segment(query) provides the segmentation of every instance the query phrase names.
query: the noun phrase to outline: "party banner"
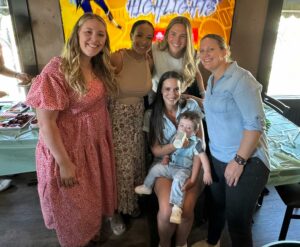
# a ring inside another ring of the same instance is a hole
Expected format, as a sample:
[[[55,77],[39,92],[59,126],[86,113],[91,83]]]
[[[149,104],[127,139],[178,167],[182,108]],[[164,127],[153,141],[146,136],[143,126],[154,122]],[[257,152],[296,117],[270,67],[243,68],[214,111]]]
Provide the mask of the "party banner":
[[[155,28],[155,34],[154,41],[163,39],[165,29],[171,19],[179,15],[185,16],[191,21],[195,48],[198,48],[199,40],[205,35],[209,33],[215,33],[224,37],[229,43],[235,4],[235,0],[144,0],[60,0],[63,27],[66,40],[68,38],[75,23],[82,14],[86,12],[92,12],[103,17],[107,24],[108,31],[110,38],[112,51],[122,48],[127,48],[131,46],[130,35],[130,30],[134,22],[138,20],[144,19],[152,22]]]

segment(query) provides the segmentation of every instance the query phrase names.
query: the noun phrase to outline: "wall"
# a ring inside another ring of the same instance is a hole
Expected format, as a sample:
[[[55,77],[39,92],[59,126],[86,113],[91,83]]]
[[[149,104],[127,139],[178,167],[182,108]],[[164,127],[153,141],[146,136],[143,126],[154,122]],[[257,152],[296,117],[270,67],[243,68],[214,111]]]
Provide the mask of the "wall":
[[[260,48],[262,41],[264,24],[267,10],[268,0],[253,0],[249,1],[243,0],[236,0],[236,6],[233,23],[233,27],[231,39],[232,57],[238,61],[241,66],[249,70],[256,76],[259,62]],[[58,0],[28,0],[30,12],[32,20],[32,26],[33,30],[39,71],[53,56],[60,54],[64,43],[63,32],[61,22],[60,9]]]
[[[255,0],[247,1],[237,0],[236,3],[231,40],[230,45],[232,53],[232,58],[238,61],[239,65],[250,71],[256,78],[258,69],[260,54],[264,28],[265,20],[267,12],[268,2],[267,0]]]
[[[38,70],[41,71],[43,67],[47,64],[50,59],[54,56],[60,55],[63,48],[64,43],[64,39],[62,26],[59,2],[58,0],[28,0],[29,12],[31,17],[32,27],[38,66]]]

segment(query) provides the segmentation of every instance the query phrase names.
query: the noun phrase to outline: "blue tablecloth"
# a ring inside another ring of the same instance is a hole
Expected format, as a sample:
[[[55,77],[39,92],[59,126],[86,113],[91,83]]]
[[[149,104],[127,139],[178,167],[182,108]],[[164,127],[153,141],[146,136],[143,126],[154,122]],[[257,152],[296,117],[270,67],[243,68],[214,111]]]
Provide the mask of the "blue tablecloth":
[[[0,129],[0,175],[8,175],[21,173],[28,172],[35,172],[35,151],[36,145],[38,138],[38,129],[31,129],[29,125],[23,127],[25,128],[12,130]],[[1,114],[5,114],[4,111],[14,104],[5,104],[2,109]],[[32,111],[28,114],[34,114]]]
[[[268,106],[265,105],[264,110],[265,108],[266,117],[270,123],[270,127],[267,133],[269,148],[270,157],[271,163],[271,170],[269,179],[267,184],[274,185],[278,185],[295,183],[300,182],[300,128]]]
[[[28,127],[21,130],[17,130],[11,131],[10,130],[0,131],[0,175],[7,175],[27,172],[31,172],[35,171],[35,149],[38,137],[38,130],[36,129],[32,130]],[[21,133],[24,132],[24,134]]]

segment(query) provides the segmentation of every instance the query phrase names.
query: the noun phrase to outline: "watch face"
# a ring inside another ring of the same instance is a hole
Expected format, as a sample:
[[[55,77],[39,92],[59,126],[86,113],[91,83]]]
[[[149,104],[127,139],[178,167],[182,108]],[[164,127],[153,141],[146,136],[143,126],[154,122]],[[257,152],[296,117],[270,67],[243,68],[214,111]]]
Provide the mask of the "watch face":
[[[244,165],[242,166],[246,165],[247,161],[245,159],[238,155],[236,155],[234,159],[239,165]]]

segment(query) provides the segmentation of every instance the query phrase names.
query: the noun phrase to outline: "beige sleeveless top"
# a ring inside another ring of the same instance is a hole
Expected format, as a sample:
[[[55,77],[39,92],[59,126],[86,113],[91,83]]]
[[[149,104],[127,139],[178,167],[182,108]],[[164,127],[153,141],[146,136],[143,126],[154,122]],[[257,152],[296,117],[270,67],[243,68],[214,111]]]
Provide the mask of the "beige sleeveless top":
[[[135,104],[141,101],[143,96],[146,96],[151,89],[152,85],[151,78],[151,74],[149,66],[148,61],[145,59],[138,60],[130,56],[127,50],[120,51],[123,58],[123,65],[121,70],[116,76],[117,81],[119,88],[119,95],[117,98],[118,101],[123,104]]]

